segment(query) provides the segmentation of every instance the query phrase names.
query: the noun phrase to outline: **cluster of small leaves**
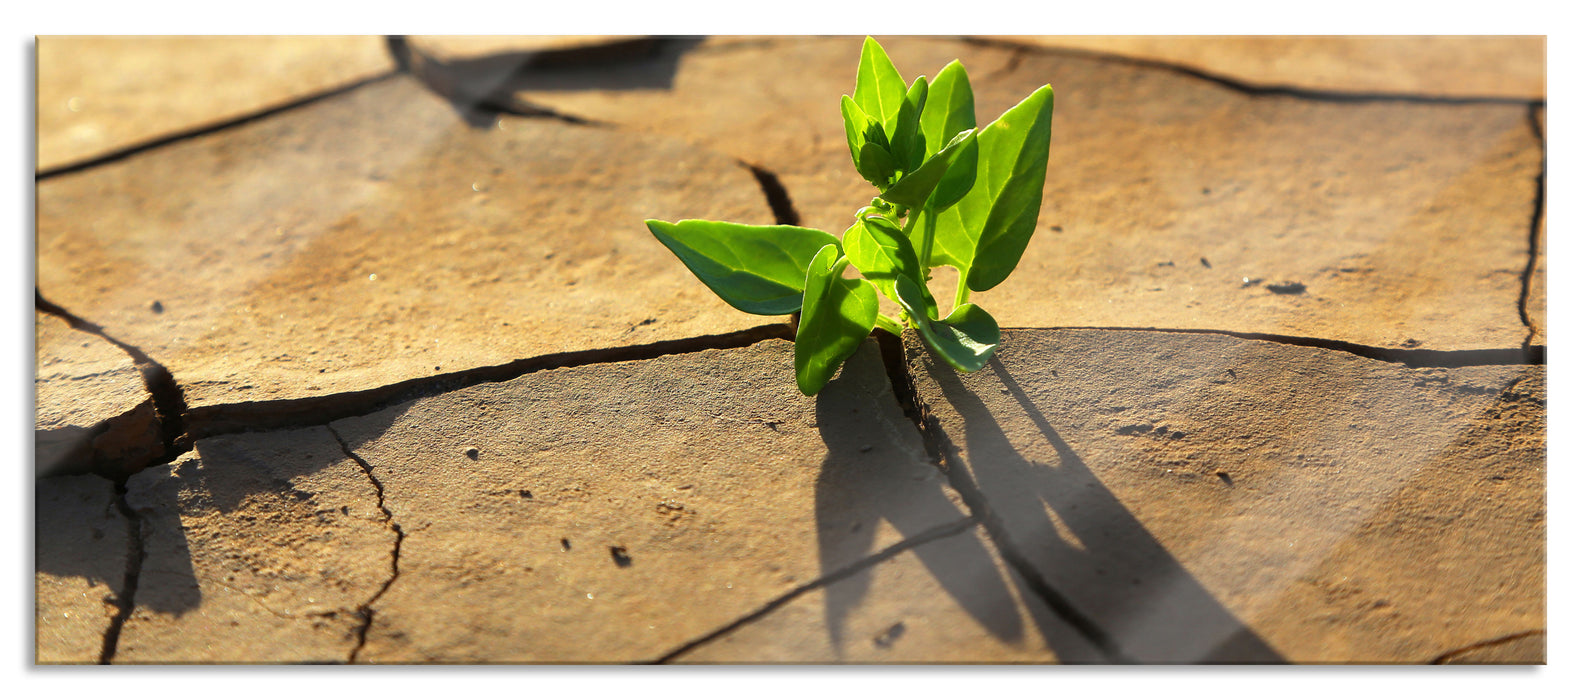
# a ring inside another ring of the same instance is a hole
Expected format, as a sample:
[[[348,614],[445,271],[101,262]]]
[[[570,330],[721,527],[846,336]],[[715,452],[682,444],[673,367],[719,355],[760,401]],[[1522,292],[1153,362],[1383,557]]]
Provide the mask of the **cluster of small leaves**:
[[[864,42],[853,96],[842,96],[841,113],[853,162],[859,174],[880,192],[839,239],[822,230],[793,226],[759,226],[699,220],[646,221],[650,231],[714,292],[737,309],[753,314],[778,315],[801,311],[794,351],[797,384],[804,395],[815,395],[876,327],[897,335],[912,327],[935,353],[959,371],[972,372],[984,367],[1000,342],[999,325],[987,311],[968,301],[971,292],[982,292],[1001,284],[1017,265],[1036,226],[1047,165],[1051,133],[1052,89],[1046,84],[982,129],[977,129],[973,94],[966,72],[957,60],[947,65],[931,80],[920,76],[908,87],[879,43],[870,37]],[[958,271],[958,284],[951,311],[944,317],[927,284],[933,268],[950,265]],[[879,294],[892,299],[902,309],[899,319],[879,313]],[[855,278],[843,275],[849,265],[861,274]]]

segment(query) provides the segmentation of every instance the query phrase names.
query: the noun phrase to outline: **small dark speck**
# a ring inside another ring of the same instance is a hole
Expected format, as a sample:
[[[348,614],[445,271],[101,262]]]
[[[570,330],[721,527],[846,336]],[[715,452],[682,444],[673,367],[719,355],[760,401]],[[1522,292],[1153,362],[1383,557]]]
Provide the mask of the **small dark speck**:
[[[657,318],[646,318],[637,324],[637,326],[646,326],[657,322]]]
[[[1187,435],[1182,431],[1174,431],[1169,435],[1170,439],[1174,440],[1178,440],[1182,439]]]
[[[1058,232],[1063,232],[1063,228],[1058,225],[1053,225],[1049,227],[1051,231]]]
[[[568,539],[562,538],[560,541],[561,546],[563,551],[570,551],[571,545]]]
[[[632,560],[628,555],[625,547],[617,546],[611,546],[610,551],[613,560],[617,566],[623,568],[631,566]]]
[[[531,499],[533,497],[531,491],[527,489],[518,489],[518,495],[523,498]]]
[[[1420,340],[1408,338],[1405,342],[1401,343],[1402,347],[1407,348],[1414,348],[1418,347],[1422,344]]]
[[[476,460],[478,459],[480,454],[478,449],[474,447],[470,447],[465,450],[465,454],[469,459]]]
[[[882,633],[873,638],[873,643],[880,648],[888,648],[905,632],[906,628],[903,622],[897,622]]]
[[[1288,282],[1290,281],[1278,284],[1271,284],[1265,285],[1266,289],[1277,294],[1292,295],[1305,293],[1307,288],[1303,282]]]
[[[1218,470],[1214,473],[1219,479],[1227,485],[1233,485],[1233,481],[1229,475],[1229,474],[1222,470]]]
[[[165,310],[161,302],[156,300],[150,304],[150,308],[152,312],[157,313],[161,313]]]
[[[1203,195],[1208,195],[1212,192],[1211,188],[1205,187],[1201,189],[1201,191]]]
[[[434,371],[439,371],[441,370],[441,366],[435,366],[434,369]]]
[[[1200,257],[1200,263],[1206,268],[1212,268],[1212,266],[1208,260],[1204,257]]]
[[[344,515],[348,515],[349,513],[349,507],[347,506],[343,506],[340,508],[340,512]]]
[[[1173,267],[1175,266],[1173,261],[1166,261],[1162,262],[1156,263],[1156,266],[1161,267]]]

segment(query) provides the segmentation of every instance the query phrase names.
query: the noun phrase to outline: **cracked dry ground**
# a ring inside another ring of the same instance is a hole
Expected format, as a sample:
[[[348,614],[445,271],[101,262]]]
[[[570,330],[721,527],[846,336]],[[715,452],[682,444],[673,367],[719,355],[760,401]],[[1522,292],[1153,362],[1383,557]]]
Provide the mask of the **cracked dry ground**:
[[[793,222],[839,232],[868,194],[851,169],[835,104],[849,88],[861,38],[453,40],[413,39],[39,40],[37,227],[36,649],[38,663],[1114,663],[1544,663],[1545,653],[1544,107],[1542,40],[1461,39],[1451,53],[1503,57],[1514,72],[1415,72],[1398,57],[1434,54],[1382,38],[1293,52],[1265,42],[1242,63],[1190,43],[880,37],[904,75],[930,74],[958,57],[973,77],[981,124],[1042,83],[1055,85],[1054,138],[1040,226],[1017,273],[978,300],[1007,328],[998,358],[978,374],[958,375],[909,339],[871,338],[817,398],[802,397],[792,379],[791,326],[736,312],[717,299],[643,229],[642,218]]]

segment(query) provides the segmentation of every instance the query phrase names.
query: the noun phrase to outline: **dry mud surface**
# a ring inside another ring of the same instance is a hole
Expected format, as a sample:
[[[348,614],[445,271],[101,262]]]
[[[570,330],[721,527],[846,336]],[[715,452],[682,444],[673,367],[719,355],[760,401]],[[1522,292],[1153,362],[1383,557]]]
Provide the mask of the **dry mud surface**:
[[[972,76],[981,124],[1045,82],[1055,86],[1054,136],[1040,225],[1016,274],[976,298],[1005,328],[998,357],[972,376],[942,366],[912,336],[869,339],[818,397],[801,396],[792,378],[792,324],[737,312],[717,299],[641,226],[644,218],[796,223],[839,232],[871,195],[852,171],[836,104],[850,89],[861,38],[367,37],[247,41],[51,38],[39,40],[35,551],[36,663],[1402,663],[1541,664],[1546,661],[1546,123],[1542,40],[1258,39],[880,37],[908,78],[960,58]]]

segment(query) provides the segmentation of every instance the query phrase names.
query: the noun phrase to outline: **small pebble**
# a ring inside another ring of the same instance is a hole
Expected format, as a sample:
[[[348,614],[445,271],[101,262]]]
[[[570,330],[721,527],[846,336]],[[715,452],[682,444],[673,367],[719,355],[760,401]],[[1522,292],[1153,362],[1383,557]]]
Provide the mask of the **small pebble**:
[[[151,303],[150,308],[154,313],[161,313],[165,310],[161,302],[156,300]]]
[[[474,447],[470,447],[465,450],[465,454],[468,458],[473,460],[477,460],[479,456],[479,450]]]

